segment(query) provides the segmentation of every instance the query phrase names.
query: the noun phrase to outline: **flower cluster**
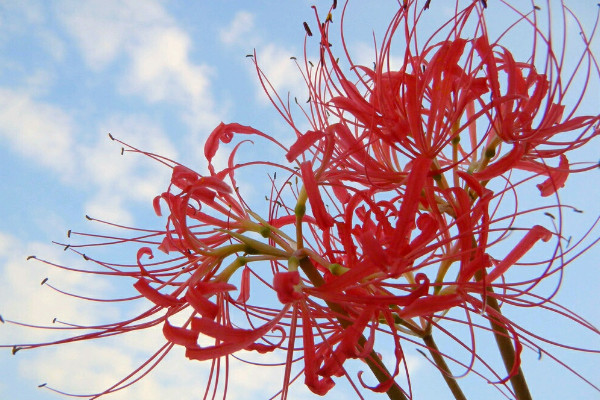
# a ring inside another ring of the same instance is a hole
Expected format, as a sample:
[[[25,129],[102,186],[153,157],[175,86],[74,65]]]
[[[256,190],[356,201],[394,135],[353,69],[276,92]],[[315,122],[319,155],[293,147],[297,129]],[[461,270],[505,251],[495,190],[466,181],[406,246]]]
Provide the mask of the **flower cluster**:
[[[563,213],[577,210],[560,202],[558,194],[571,174],[591,171],[597,164],[571,164],[570,155],[600,135],[598,114],[584,115],[580,110],[588,80],[598,80],[600,72],[590,48],[591,39],[581,29],[580,52],[568,77],[564,75],[566,47],[555,45],[550,29],[545,31],[540,22],[550,9],[577,24],[575,17],[562,2],[547,2],[545,11],[532,4],[513,6],[506,0],[492,6],[512,12],[515,21],[496,38],[487,30],[485,2],[456,2],[456,15],[424,37],[426,15],[439,5],[406,0],[399,6],[378,46],[373,66],[355,65],[345,44],[343,31],[345,11],[333,5],[324,18],[315,10],[315,23],[306,23],[307,47],[314,43],[319,50],[317,62],[298,63],[310,94],[308,105],[292,107],[278,96],[263,73],[257,55],[253,58],[261,84],[295,136],[291,147],[251,126],[221,123],[209,136],[204,147],[209,173],[206,177],[172,161],[150,154],[173,169],[170,187],[153,201],[157,216],[167,215],[164,231],[144,232],[126,242],[140,243],[135,266],[118,266],[87,257],[105,274],[129,277],[136,291],[152,305],[136,318],[108,325],[70,328],[93,331],[53,343],[20,345],[17,349],[95,338],[161,325],[167,343],[148,363],[175,346],[183,346],[189,360],[212,361],[217,372],[223,364],[219,361],[243,350],[261,353],[280,352],[285,355],[285,376],[280,395],[287,399],[290,385],[300,375],[311,392],[324,396],[342,376],[350,382],[360,398],[364,390],[385,393],[392,399],[412,398],[411,386],[401,387],[396,377],[410,374],[405,349],[417,346],[425,350],[458,400],[465,397],[451,370],[457,366],[495,384],[501,393],[521,399],[531,398],[520,365],[520,352],[527,347],[547,354],[542,340],[504,315],[501,304],[556,311],[594,333],[600,332],[552,302],[553,295],[537,291],[542,281],[560,277],[565,267],[585,251],[579,246],[568,247],[562,228]],[[276,169],[280,179],[272,178],[267,212],[261,214],[244,199],[235,176],[256,165]],[[243,139],[233,148],[222,146],[240,137],[267,141],[281,149],[282,163],[261,159],[244,163],[235,162]],[[475,347],[475,330],[483,330],[496,340],[506,370],[488,363]],[[513,30],[527,31],[533,41],[529,54],[514,54],[503,39]],[[445,336],[470,354],[465,360],[437,346],[433,334]],[[523,208],[518,198],[533,185],[541,200],[538,208]],[[378,382],[360,372],[356,379],[347,367],[353,359],[366,366]],[[224,169],[212,164],[216,153],[231,149]],[[168,255],[167,261],[147,262],[158,250]],[[220,384],[218,372],[205,391],[207,396]],[[466,338],[451,330],[458,323],[470,332]],[[535,261],[528,253],[533,249],[543,249],[544,256]],[[99,396],[119,389],[133,377],[128,377]],[[338,23],[341,27],[341,41],[329,33]],[[586,80],[577,94],[573,77]],[[212,338],[213,345],[200,346],[199,337]],[[300,110],[305,121],[297,123],[294,110]],[[172,323],[175,316],[186,315],[182,324]],[[387,350],[392,359],[376,352]]]

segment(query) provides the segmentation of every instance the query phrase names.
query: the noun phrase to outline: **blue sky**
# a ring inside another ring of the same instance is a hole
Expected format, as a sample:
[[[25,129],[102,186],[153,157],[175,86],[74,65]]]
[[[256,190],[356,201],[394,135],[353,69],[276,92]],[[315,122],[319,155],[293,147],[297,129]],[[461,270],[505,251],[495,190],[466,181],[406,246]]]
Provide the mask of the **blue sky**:
[[[263,95],[248,55],[256,48],[259,63],[279,92],[304,97],[303,83],[290,57],[302,55],[304,36],[302,21],[313,21],[309,2],[252,1],[195,2],[172,1],[57,1],[8,1],[0,3],[0,315],[33,323],[49,323],[56,314],[65,321],[91,321],[119,316],[122,311],[111,307],[103,309],[60,296],[38,283],[47,276],[61,287],[107,296],[115,292],[109,282],[88,280],[86,276],[63,273],[24,259],[31,254],[60,262],[79,262],[50,241],[65,241],[66,230],[93,231],[99,228],[84,219],[85,214],[125,224],[160,227],[161,221],[153,214],[151,201],[168,185],[169,171],[156,163],[135,155],[120,156],[120,146],[109,140],[107,133],[143,149],[173,158],[201,172],[207,171],[203,158],[203,140],[220,121],[234,121],[278,135],[290,134]],[[36,387],[40,382],[75,392],[103,388],[129,372],[143,356],[151,354],[163,340],[159,331],[130,338],[21,353],[13,357],[8,350],[0,352],[0,399],[57,399],[55,394]],[[110,399],[197,399],[203,392],[200,378],[207,373],[206,366],[189,362],[177,351],[151,377]],[[586,282],[598,282],[600,250],[596,248],[569,268],[559,300],[600,326],[596,288]],[[351,8],[348,24],[356,28],[347,36],[354,56],[368,64],[372,53],[371,28],[382,29],[394,1],[381,1],[376,8],[362,5]],[[530,352],[525,355],[525,371],[530,373],[533,391],[546,399],[566,388],[580,390],[579,399],[599,396],[549,362]],[[564,199],[587,212],[583,217],[575,215],[568,226],[575,237],[599,212],[600,189],[584,178],[570,178]],[[240,373],[231,390],[232,399],[248,395],[260,398],[277,390],[279,380],[271,378],[272,371],[240,366]],[[415,369],[415,387],[421,386],[419,399],[433,398],[437,388],[446,394],[442,381],[417,352],[409,359]],[[569,330],[548,317],[526,317],[522,319],[571,343],[579,343],[580,336],[569,335]],[[26,332],[0,324],[0,343],[45,339],[45,333]],[[596,369],[593,356],[565,357],[593,380]],[[260,183],[244,182],[245,189],[263,198]],[[580,6],[585,25],[593,22],[594,13]],[[311,398],[307,390],[298,384],[295,399]],[[585,345],[600,348],[599,336],[591,336]],[[598,152],[580,153],[584,160],[596,160]],[[540,383],[543,377],[550,377],[551,383]],[[135,253],[122,255],[135,259]],[[425,383],[436,378],[435,385]],[[440,7],[439,14],[449,11]]]

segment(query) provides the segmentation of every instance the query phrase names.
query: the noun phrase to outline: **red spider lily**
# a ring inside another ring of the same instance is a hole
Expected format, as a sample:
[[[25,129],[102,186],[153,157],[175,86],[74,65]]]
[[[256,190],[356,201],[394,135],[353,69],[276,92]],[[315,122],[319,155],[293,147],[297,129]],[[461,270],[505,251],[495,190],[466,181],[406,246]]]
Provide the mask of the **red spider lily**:
[[[304,75],[312,98],[305,113],[312,128],[302,134],[289,107],[282,103],[255,62],[263,86],[297,137],[289,148],[259,129],[235,123],[218,125],[204,144],[209,173],[206,177],[169,160],[150,154],[173,169],[170,187],[153,201],[159,217],[164,203],[169,212],[164,230],[142,231],[135,238],[102,238],[138,246],[135,266],[110,264],[84,256],[100,270],[83,272],[128,277],[139,294],[123,300],[146,298],[151,308],[133,319],[112,324],[85,327],[68,325],[60,329],[92,330],[73,337],[48,343],[19,345],[16,350],[116,335],[161,324],[166,343],[147,363],[151,368],[175,345],[184,347],[190,361],[212,361],[213,369],[205,397],[222,384],[226,395],[229,373],[227,360],[243,350],[285,355],[282,398],[288,398],[290,384],[303,374],[305,385],[317,395],[325,396],[343,376],[362,399],[364,389],[396,399],[412,398],[411,386],[401,387],[396,378],[402,374],[411,378],[405,351],[416,346],[427,350],[456,399],[466,398],[451,370],[460,367],[493,383],[502,394],[523,400],[530,397],[520,363],[521,351],[556,343],[540,337],[508,318],[499,303],[554,311],[597,335],[599,330],[552,302],[553,295],[539,294],[540,283],[558,275],[587,248],[582,244],[566,249],[561,224],[548,228],[525,220],[544,212],[568,210],[557,195],[571,173],[588,171],[596,166],[572,166],[567,155],[598,136],[599,115],[578,115],[585,91],[570,98],[571,79],[561,78],[565,54],[556,54],[550,31],[542,32],[535,7],[525,13],[501,1],[517,18],[498,38],[489,34],[484,11],[485,2],[470,2],[437,30],[421,40],[424,11],[416,1],[405,1],[395,14],[378,49],[374,68],[353,64],[342,33],[341,45],[351,72],[346,72],[329,32],[334,23],[330,13],[323,22],[316,11],[320,60],[315,67],[306,59]],[[266,218],[250,207],[237,188],[235,175],[255,165],[272,167],[289,175],[280,185],[274,179]],[[231,150],[227,167],[218,171],[212,163],[222,143],[231,143],[237,135],[269,141],[280,149],[288,164],[261,159],[243,164],[234,163],[242,141]],[[504,36],[521,26],[529,28],[534,39],[533,51],[521,59],[502,43]],[[491,335],[498,344],[506,371],[500,371],[477,350],[475,329]],[[555,197],[556,203],[531,209],[520,205],[520,193],[542,176],[544,180],[536,185],[542,197]],[[574,73],[587,69],[586,80],[600,76],[587,36],[582,35],[583,51]],[[432,335],[444,335],[469,353],[466,360],[438,347]],[[98,396],[118,390],[146,373],[140,369]],[[400,69],[391,69],[395,40],[403,42]],[[391,361],[379,356],[377,344],[385,340],[393,345]],[[373,385],[362,371],[353,376],[351,364],[369,369],[378,382]],[[549,252],[543,260],[530,261],[530,251],[542,247]],[[154,248],[166,253],[166,259],[147,264],[142,258],[154,258]],[[450,330],[453,323],[467,327],[467,337]],[[210,338],[212,345],[202,346],[199,338]],[[182,325],[174,324],[176,315],[185,316]],[[563,15],[571,15],[567,7],[561,3]],[[527,273],[515,269],[527,264]],[[340,16],[342,26],[347,4]]]

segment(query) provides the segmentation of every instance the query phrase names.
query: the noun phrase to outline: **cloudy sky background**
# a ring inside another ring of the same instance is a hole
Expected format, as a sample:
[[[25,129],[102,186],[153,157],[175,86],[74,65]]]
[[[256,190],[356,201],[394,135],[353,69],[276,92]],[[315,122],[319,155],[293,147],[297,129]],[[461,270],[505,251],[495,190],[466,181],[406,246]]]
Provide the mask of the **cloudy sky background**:
[[[25,258],[33,254],[56,262],[81,263],[50,241],[66,241],[66,230],[93,231],[104,229],[85,220],[85,214],[127,225],[160,227],[162,221],[153,215],[151,200],[168,185],[169,170],[138,155],[120,155],[120,146],[108,139],[107,132],[141,149],[170,157],[204,173],[203,141],[219,121],[236,121],[280,136],[288,133],[262,92],[247,54],[256,49],[260,65],[278,91],[303,98],[302,80],[289,57],[302,55],[304,32],[302,21],[314,21],[307,1],[284,2],[254,1],[251,8],[242,2],[230,1],[197,3],[150,1],[33,1],[2,1],[0,7],[0,312],[4,318],[47,324],[56,316],[65,321],[91,323],[120,317],[122,309],[78,302],[56,294],[39,282],[47,276],[56,286],[105,297],[120,297],[109,282],[57,271]],[[0,352],[0,399],[57,399],[55,394],[36,386],[45,382],[56,388],[77,392],[103,389],[128,373],[163,344],[162,334],[156,333],[27,352],[12,356],[9,349]],[[201,399],[208,365],[186,361],[181,351],[174,351],[150,377],[109,399]],[[569,269],[559,300],[599,326],[600,320],[595,286],[584,283],[599,281],[597,247]],[[598,395],[546,359],[537,360],[537,354],[528,351],[523,358],[535,398],[559,398],[560,388],[568,388],[571,399]],[[373,53],[371,30],[375,26],[381,32],[394,1],[380,1],[377,7],[354,6],[349,14],[347,38],[355,58],[369,65]],[[278,390],[281,377],[274,369],[260,370],[241,364],[229,390],[232,398],[265,398]],[[574,236],[598,214],[599,187],[574,178],[568,181],[566,201],[586,211],[585,216],[574,216],[571,225]],[[408,356],[415,369],[415,398],[426,399],[446,391],[440,377],[417,352]],[[572,336],[569,329],[546,317],[533,321],[533,326],[573,344],[581,343],[581,336]],[[4,323],[0,328],[0,343],[48,339],[47,333],[18,330]],[[565,359],[598,383],[594,357],[565,355]],[[243,182],[244,188],[262,199],[261,183]],[[595,6],[589,11],[581,5],[580,14],[588,27],[593,22]],[[301,384],[291,399],[313,398]],[[597,150],[580,156],[586,160],[597,160]],[[585,344],[599,348],[598,337],[591,336]],[[550,377],[549,383],[540,384],[542,377]],[[135,253],[122,255],[135,261]]]

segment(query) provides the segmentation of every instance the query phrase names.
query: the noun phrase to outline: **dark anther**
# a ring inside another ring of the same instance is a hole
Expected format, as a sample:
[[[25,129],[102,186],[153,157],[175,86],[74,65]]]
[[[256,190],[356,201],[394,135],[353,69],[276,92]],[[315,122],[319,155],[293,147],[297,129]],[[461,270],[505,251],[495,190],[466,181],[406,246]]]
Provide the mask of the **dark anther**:
[[[46,386],[47,384],[48,383],[44,383],[39,385],[38,384],[38,388],[41,388]]]
[[[552,214],[548,212],[545,212],[544,214],[549,217],[553,219],[555,219],[555,216]]]
[[[306,32],[308,36],[312,36],[312,33],[307,23],[305,22],[303,22],[303,25]]]
[[[430,4],[431,0],[427,0],[424,6],[424,9],[429,9]]]
[[[68,243],[64,248],[63,250],[65,251],[70,248],[70,246]]]
[[[56,323],[57,319],[56,317],[54,318],[53,319],[52,323]]]
[[[487,0],[481,0],[481,2],[484,8],[487,8]]]
[[[88,215],[86,213],[85,218],[91,221],[93,219]]]
[[[115,140],[111,133],[108,133],[109,138],[114,141]]]
[[[71,232],[70,228],[67,233],[67,237],[70,238]]]
[[[34,255],[30,255],[32,256],[29,256],[25,259],[27,260],[34,259],[37,257]]]
[[[274,179],[276,179],[276,170],[274,173]]]
[[[541,10],[541,8],[539,6],[535,5],[534,4],[534,9],[537,10]]]
[[[45,278],[41,281],[40,285],[44,285],[48,280],[47,276],[46,278]]]
[[[332,18],[332,14],[330,13],[329,12],[326,18],[326,22],[333,22]]]
[[[2,316],[0,314],[0,322],[3,323],[5,322]]]
[[[577,209],[573,209],[573,211],[578,213],[582,213],[585,211]]]
[[[332,9],[336,9],[337,5],[337,0],[334,0],[333,2]]]
[[[121,155],[124,155],[124,149],[122,146],[121,151]]]
[[[82,256],[84,259],[84,260],[88,261],[89,260],[89,256],[88,258],[85,254],[82,254]]]
[[[246,57],[248,58],[252,58],[253,56],[253,54],[247,54]]]
[[[298,59],[294,56],[291,56],[290,59],[292,60],[296,60]]]
[[[15,355],[20,349],[21,351],[21,348],[17,346],[13,346],[12,350],[12,354]]]

